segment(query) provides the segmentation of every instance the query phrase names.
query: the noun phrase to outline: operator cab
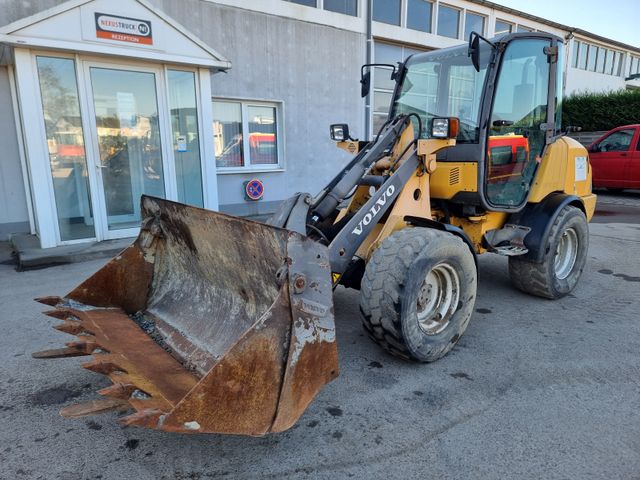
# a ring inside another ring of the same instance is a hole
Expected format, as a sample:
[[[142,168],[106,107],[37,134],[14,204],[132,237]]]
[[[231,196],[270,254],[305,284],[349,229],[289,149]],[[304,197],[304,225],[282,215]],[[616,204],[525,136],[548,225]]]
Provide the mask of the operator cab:
[[[506,35],[488,40],[472,32],[469,44],[411,56],[400,66],[389,118],[402,114],[417,114],[427,127],[435,117],[457,117],[461,123],[456,146],[441,151],[437,156],[438,162],[477,163],[477,187],[461,190],[446,201],[475,205],[481,210],[516,212],[524,207],[546,145],[552,142],[560,125],[561,68],[558,59],[562,57],[561,38],[545,33],[527,33]],[[419,132],[415,121],[416,133],[425,138],[431,136],[428,127]]]

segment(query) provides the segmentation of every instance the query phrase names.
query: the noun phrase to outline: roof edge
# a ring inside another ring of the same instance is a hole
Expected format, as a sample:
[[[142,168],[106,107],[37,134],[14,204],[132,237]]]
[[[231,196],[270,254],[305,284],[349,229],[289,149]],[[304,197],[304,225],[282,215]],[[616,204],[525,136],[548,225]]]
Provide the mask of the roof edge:
[[[591,37],[595,40],[639,53],[640,53],[640,47],[633,46],[625,43],[596,34],[580,28],[566,25],[515,9],[498,4],[488,0],[466,0],[472,3],[494,9],[505,13],[509,13],[556,28],[567,31],[568,34],[576,33],[584,36]]]

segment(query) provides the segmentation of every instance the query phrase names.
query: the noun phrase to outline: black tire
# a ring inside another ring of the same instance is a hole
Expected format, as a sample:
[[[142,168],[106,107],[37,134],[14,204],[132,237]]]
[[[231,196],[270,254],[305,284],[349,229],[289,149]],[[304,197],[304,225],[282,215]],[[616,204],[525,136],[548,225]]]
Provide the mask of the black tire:
[[[426,228],[410,227],[394,233],[384,240],[372,256],[366,267],[361,286],[360,309],[364,327],[372,339],[388,352],[401,358],[424,362],[435,361],[448,353],[464,332],[472,315],[475,302],[477,285],[477,273],[473,255],[468,247],[458,236],[445,232]],[[446,277],[456,287],[451,288],[451,296],[436,295],[432,292],[448,291],[434,286],[430,296],[426,288],[435,281],[447,283]],[[429,317],[429,313],[438,308],[445,310],[445,315]],[[419,315],[423,316],[423,323],[419,323]]]
[[[554,220],[544,251],[542,262],[538,263],[517,257],[509,257],[509,273],[513,285],[520,290],[531,295],[552,299],[560,298],[570,293],[575,287],[581,275],[585,265],[587,256],[589,237],[587,221],[583,211],[573,206],[567,205],[560,212]],[[559,244],[563,237],[570,234],[570,230],[574,232],[577,243],[577,250],[574,263],[563,271],[558,272],[556,268],[556,258],[559,254],[558,250]]]

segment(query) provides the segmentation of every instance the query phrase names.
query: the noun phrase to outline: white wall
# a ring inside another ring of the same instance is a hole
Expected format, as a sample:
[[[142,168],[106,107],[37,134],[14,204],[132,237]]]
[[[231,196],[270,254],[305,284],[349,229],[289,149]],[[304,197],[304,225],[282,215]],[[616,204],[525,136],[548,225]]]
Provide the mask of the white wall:
[[[567,72],[567,77],[565,95],[570,95],[574,93],[588,92],[606,92],[615,90],[624,89],[626,84],[623,77],[614,76],[605,74],[588,71],[571,67],[570,66]]]
[[[233,63],[229,73],[219,73],[212,76],[212,93],[214,97],[227,97],[282,102],[284,115],[285,171],[253,174],[218,174],[219,197],[221,209],[239,214],[264,213],[258,209],[268,206],[275,208],[275,202],[285,199],[296,192],[308,192],[315,194],[352,157],[336,147],[329,137],[329,124],[348,122],[354,134],[363,138],[363,103],[360,97],[360,67],[364,59],[365,38],[361,33],[259,12],[244,10],[206,1],[188,0],[178,3],[172,0],[153,0],[162,10],[185,26]],[[253,177],[261,179],[266,186],[263,201],[249,202],[244,199],[243,182]]]

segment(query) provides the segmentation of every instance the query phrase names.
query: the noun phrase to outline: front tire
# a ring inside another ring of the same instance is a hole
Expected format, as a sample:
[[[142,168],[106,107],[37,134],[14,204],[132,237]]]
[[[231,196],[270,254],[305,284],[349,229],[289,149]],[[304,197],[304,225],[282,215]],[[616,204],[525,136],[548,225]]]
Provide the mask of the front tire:
[[[361,286],[360,307],[363,324],[370,337],[384,349],[395,356],[422,362],[435,361],[448,353],[464,332],[472,315],[476,296],[477,282],[477,273],[473,255],[467,245],[458,237],[449,233],[426,228],[409,227],[390,235],[373,254],[366,267]]]
[[[515,287],[524,292],[533,295],[551,299],[558,299],[570,293],[575,287],[584,269],[586,262],[589,238],[588,227],[585,215],[581,210],[568,204],[563,208],[555,219],[548,237],[547,244],[543,246],[544,252],[542,262],[538,263],[517,257],[509,257],[509,272],[511,280]]]

